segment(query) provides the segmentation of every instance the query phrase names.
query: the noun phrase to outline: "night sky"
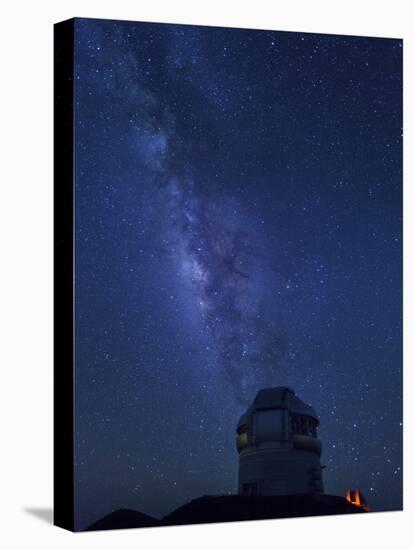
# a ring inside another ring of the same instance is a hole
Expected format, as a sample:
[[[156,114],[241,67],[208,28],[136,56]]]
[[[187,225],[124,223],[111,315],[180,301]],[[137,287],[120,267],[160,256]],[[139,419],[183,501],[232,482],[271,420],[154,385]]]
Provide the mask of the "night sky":
[[[159,517],[193,498],[207,494],[236,493],[238,460],[234,431],[239,417],[260,388],[287,384],[319,413],[326,493],[341,494],[350,487],[360,487],[373,510],[401,509],[402,501],[402,289],[402,44],[401,40],[79,19],[75,22],[76,233],[76,348],[75,399],[77,528],[81,529],[115,509],[128,507]]]

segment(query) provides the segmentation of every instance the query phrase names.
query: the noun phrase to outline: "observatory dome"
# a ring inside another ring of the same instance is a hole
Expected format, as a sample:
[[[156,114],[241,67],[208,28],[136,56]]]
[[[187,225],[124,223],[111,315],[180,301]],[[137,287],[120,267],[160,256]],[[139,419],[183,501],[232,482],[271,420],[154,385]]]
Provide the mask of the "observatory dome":
[[[323,487],[320,462],[321,442],[317,435],[319,420],[315,410],[295,395],[294,391],[288,387],[280,387],[261,389],[252,403],[241,417],[237,426],[237,448],[240,456],[239,485],[239,494],[288,494],[314,492],[323,492]]]

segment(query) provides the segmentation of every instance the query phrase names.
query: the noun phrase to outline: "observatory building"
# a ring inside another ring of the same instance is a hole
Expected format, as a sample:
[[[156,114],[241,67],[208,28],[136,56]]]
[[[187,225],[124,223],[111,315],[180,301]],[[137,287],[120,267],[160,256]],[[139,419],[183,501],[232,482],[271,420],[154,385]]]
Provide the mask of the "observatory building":
[[[320,464],[321,442],[317,436],[318,418],[313,408],[297,397],[292,389],[285,387],[262,389],[257,394],[253,402],[239,420],[237,428],[237,447],[239,454],[239,486],[238,490],[240,495],[284,495],[304,493],[323,493],[322,468]]]

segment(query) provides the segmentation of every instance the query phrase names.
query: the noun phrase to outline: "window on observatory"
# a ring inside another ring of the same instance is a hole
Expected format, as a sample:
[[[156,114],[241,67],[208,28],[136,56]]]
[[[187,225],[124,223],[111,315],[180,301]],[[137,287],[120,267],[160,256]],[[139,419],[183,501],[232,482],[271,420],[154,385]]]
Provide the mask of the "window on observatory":
[[[300,435],[304,435],[312,437],[317,437],[316,426],[317,428],[316,422],[312,419],[308,417],[294,414],[291,417],[291,429],[292,433]]]
[[[237,438],[237,446],[239,450],[243,449],[244,447],[248,446],[248,432],[246,431],[244,431],[240,433]]]
[[[246,483],[242,484],[242,489],[241,494],[245,496],[253,496],[257,495],[257,483]]]
[[[313,419],[309,419],[309,435],[312,437],[317,437],[317,426],[316,422]]]
[[[306,418],[298,415],[292,415],[291,418],[291,431],[295,434],[306,435],[307,433]]]

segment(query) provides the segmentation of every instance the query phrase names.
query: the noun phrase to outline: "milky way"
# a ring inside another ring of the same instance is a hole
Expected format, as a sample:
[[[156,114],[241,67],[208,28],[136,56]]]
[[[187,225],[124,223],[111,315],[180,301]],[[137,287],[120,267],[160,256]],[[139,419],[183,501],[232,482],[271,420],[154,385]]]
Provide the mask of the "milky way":
[[[263,283],[260,279],[263,262],[259,255],[254,237],[248,231],[248,219],[244,218],[244,226],[238,220],[240,206],[222,198],[198,197],[195,185],[191,182],[172,181],[167,190],[171,212],[172,231],[176,240],[176,253],[179,259],[182,275],[191,281],[194,298],[197,302],[206,327],[211,334],[219,355],[219,359],[239,399],[243,398],[245,389],[273,383],[272,374],[277,366],[276,357],[262,356],[266,340],[269,336],[262,310]]]
[[[165,203],[167,208],[162,208],[163,219],[158,219],[159,212],[154,212],[154,222],[160,230],[161,239],[173,244],[168,248],[171,259],[179,262],[177,278],[190,280],[194,300],[197,304],[206,329],[212,337],[219,359],[219,364],[223,368],[237,398],[242,403],[246,403],[255,388],[276,383],[274,376],[277,370],[278,356],[284,353],[285,343],[277,333],[277,329],[263,312],[262,303],[264,296],[262,274],[268,268],[263,258],[263,247],[258,234],[253,229],[252,219],[242,212],[243,207],[238,200],[213,184],[209,184],[207,193],[191,174],[192,169],[191,160],[184,155],[180,164],[175,160],[181,152],[192,147],[183,136],[177,136],[177,130],[172,113],[164,109],[160,114],[157,100],[149,91],[142,88],[132,94],[126,89],[124,100],[134,114],[131,120],[138,120],[134,129],[138,158],[150,171],[156,194],[149,193],[145,207],[148,212],[153,211],[153,204]],[[142,118],[146,122],[143,132],[140,124]],[[174,144],[178,141],[180,145],[177,152]],[[261,239],[266,237],[262,230]],[[138,97],[139,108],[136,114]]]

